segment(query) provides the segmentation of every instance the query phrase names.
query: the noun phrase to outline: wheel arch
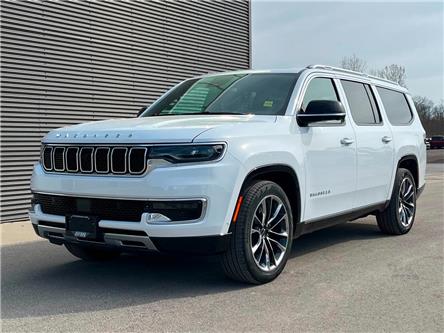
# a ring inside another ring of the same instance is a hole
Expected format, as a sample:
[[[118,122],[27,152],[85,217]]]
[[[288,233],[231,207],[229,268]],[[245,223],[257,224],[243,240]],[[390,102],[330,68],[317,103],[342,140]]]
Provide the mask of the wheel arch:
[[[415,185],[418,189],[419,185],[419,166],[418,159],[415,154],[410,154],[402,157],[398,160],[397,169],[397,170],[400,168],[404,168],[408,170],[412,173],[415,183]]]
[[[284,164],[273,164],[255,168],[248,173],[244,179],[240,190],[239,195],[253,182],[257,180],[265,180],[272,181],[279,185],[285,192],[290,202],[293,218],[293,231],[295,231],[296,225],[300,222],[301,216],[301,193],[299,179],[295,171],[291,166]],[[233,225],[232,223],[230,226],[230,232]]]
[[[420,174],[418,157],[414,154],[405,154],[399,158],[396,164],[396,168],[394,170],[391,182],[391,186],[389,191],[388,193],[389,197],[386,199],[389,200],[392,196],[396,179],[397,170],[400,168],[406,168],[412,173],[417,189],[419,188],[419,180]]]

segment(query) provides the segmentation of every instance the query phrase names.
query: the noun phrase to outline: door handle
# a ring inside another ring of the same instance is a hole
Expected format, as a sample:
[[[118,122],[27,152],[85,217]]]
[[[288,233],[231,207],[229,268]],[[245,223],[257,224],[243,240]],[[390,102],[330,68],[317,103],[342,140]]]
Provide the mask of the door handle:
[[[383,136],[382,139],[381,139],[383,143],[388,143],[392,141],[392,138],[388,136]]]
[[[349,138],[344,138],[340,141],[342,145],[350,145],[355,141]]]

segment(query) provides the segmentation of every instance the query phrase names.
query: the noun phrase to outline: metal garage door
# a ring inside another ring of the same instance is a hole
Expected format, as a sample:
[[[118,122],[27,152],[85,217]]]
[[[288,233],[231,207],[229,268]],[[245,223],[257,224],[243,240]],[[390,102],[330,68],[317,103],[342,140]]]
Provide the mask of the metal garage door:
[[[38,160],[41,137],[51,129],[81,122],[117,117],[133,117],[142,106],[150,103],[170,86],[187,77],[208,72],[247,68],[250,66],[250,3],[246,1],[151,1],[144,2],[106,1],[2,1],[2,56],[1,163],[1,221],[25,218],[30,199],[29,182],[33,163]]]

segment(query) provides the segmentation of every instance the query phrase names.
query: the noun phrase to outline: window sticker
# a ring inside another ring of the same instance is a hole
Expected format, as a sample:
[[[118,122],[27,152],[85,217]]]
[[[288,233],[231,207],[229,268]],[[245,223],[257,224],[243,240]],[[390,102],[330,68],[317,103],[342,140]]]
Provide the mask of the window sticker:
[[[273,106],[273,101],[271,100],[267,100],[265,101],[264,102],[263,107],[270,108]]]

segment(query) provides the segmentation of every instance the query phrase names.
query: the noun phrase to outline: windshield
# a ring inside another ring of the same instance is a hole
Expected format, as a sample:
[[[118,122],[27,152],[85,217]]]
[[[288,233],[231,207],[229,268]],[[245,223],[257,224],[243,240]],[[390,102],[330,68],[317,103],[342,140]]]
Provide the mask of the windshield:
[[[254,73],[252,74],[229,74],[206,77],[184,81],[166,95],[152,105],[141,115],[142,117],[155,116],[201,114],[245,114],[268,115],[284,115],[285,111],[298,76],[298,74],[276,73]]]

